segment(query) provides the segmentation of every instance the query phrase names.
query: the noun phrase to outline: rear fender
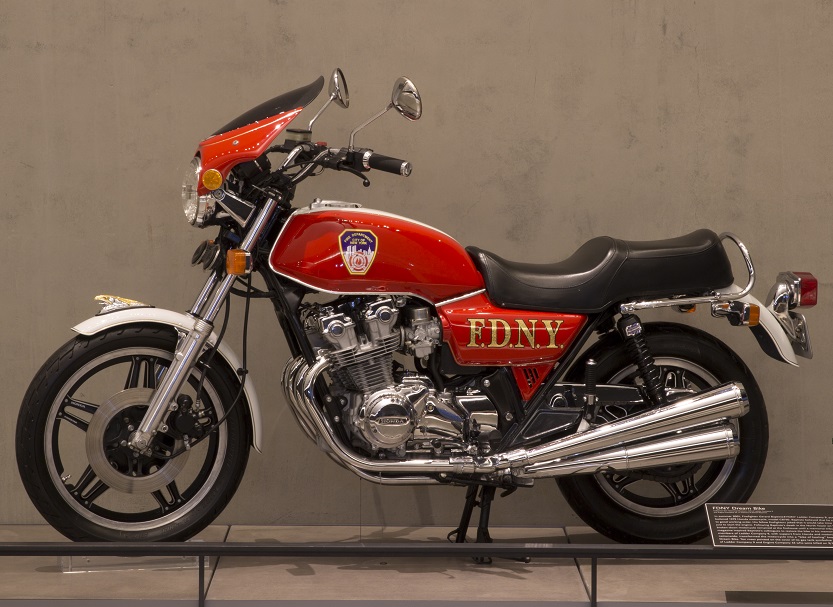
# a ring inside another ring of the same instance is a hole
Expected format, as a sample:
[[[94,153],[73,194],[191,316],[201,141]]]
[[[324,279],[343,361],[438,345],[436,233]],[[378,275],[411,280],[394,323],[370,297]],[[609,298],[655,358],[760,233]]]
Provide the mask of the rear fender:
[[[793,347],[787,334],[770,308],[762,304],[758,299],[751,295],[747,295],[739,299],[740,301],[758,306],[760,310],[759,325],[750,328],[759,344],[765,353],[776,360],[782,361],[794,366],[799,366]]]
[[[136,323],[147,323],[168,326],[185,332],[192,330],[196,319],[185,314],[173,311],[156,308],[128,308],[93,317],[84,321],[71,329],[82,335],[91,336],[114,327]],[[257,394],[251,377],[247,377],[244,386],[244,393],[249,410],[252,427],[252,444],[257,451],[261,453],[262,435],[262,418]],[[218,349],[218,353],[234,372],[242,365],[233,351],[225,343],[221,343]],[[213,332],[208,340],[209,344],[214,345],[218,336]]]

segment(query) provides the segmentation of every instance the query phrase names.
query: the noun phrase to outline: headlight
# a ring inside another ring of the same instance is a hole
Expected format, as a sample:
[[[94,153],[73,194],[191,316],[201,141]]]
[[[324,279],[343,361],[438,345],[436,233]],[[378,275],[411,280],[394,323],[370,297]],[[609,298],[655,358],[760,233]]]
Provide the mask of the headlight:
[[[202,227],[205,221],[213,215],[215,208],[215,199],[211,196],[199,196],[198,191],[198,186],[201,173],[201,164],[199,156],[193,158],[184,176],[182,187],[182,192],[183,208],[186,218],[191,225]]]

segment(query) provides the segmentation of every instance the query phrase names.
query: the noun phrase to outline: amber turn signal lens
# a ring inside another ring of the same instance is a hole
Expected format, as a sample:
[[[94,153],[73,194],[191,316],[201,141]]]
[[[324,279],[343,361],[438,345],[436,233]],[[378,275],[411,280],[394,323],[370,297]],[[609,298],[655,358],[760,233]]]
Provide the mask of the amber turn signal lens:
[[[239,249],[229,249],[226,254],[226,271],[228,275],[245,275],[251,273],[252,267],[251,254],[245,250]]]
[[[213,191],[219,189],[224,181],[221,173],[215,169],[208,169],[203,175],[202,180],[203,184],[208,190]]]
[[[748,326],[752,327],[758,325],[760,321],[760,306],[753,304],[749,304],[748,311]]]

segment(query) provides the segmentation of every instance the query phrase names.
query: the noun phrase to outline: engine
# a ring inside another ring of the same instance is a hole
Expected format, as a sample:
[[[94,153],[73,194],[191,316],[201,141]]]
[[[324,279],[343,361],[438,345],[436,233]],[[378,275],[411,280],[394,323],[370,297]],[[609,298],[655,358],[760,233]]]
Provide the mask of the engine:
[[[497,413],[487,397],[471,387],[439,392],[430,378],[422,372],[408,369],[395,358],[396,353],[426,362],[441,344],[442,332],[439,320],[432,315],[430,307],[413,303],[404,297],[383,296],[376,298],[355,298],[325,305],[311,304],[304,311],[304,327],[311,345],[330,360],[331,392],[338,400],[343,410],[341,421],[355,446],[379,458],[441,457],[463,452],[470,453],[487,450],[489,443],[480,437],[489,437],[497,428]]]

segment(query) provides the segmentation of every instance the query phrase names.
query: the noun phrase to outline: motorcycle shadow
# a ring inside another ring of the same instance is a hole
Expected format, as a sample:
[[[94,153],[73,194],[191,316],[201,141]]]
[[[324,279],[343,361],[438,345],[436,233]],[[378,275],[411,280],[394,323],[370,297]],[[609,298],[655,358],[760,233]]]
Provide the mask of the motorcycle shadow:
[[[434,573],[452,578],[461,573],[473,573],[512,579],[522,579],[536,569],[558,565],[576,567],[573,559],[536,559],[529,563],[508,559],[494,558],[491,564],[476,563],[469,557],[430,557],[351,558],[323,556],[305,559],[276,557],[220,559],[220,564],[235,568],[260,567],[268,565],[278,566],[287,574],[298,577],[320,575],[320,570],[333,568],[343,572],[358,571],[396,572],[402,574],[417,574]],[[404,527],[375,527],[361,529],[358,533],[346,531],[350,528],[320,528],[311,533],[287,535],[285,530],[276,531],[271,537],[259,537],[252,540],[256,543],[275,544],[294,542],[323,541],[343,543],[359,542],[370,543],[412,543],[416,544],[435,543],[443,544],[448,543],[446,528]],[[552,534],[554,530],[506,529],[495,527],[493,537],[496,542],[529,543],[567,543],[564,533]],[[468,537],[469,542],[474,542],[474,537]]]

